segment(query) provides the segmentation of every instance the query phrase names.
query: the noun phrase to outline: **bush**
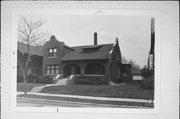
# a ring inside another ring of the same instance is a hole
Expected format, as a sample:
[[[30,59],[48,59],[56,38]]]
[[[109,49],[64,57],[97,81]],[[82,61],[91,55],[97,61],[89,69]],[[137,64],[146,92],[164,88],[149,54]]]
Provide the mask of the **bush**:
[[[36,83],[49,84],[53,83],[52,78],[51,76],[46,76],[38,75],[40,76],[36,75],[29,75],[28,78],[28,83]]]
[[[36,82],[38,79],[38,75],[34,74],[29,74],[31,75],[27,76],[28,80],[28,83],[36,83]]]
[[[37,79],[36,83],[48,84],[52,84],[53,82],[52,78],[53,80],[52,76],[38,76],[38,81]]]
[[[107,81],[104,80],[104,77],[89,76],[84,76],[83,75],[76,77],[74,80],[74,84],[78,84],[93,85],[107,85]]]
[[[141,87],[143,89],[149,90],[153,90],[154,88],[154,76],[150,76],[152,77],[144,78],[146,79],[142,82]]]
[[[128,76],[130,77],[123,77],[119,79],[118,78],[119,82],[117,83],[126,83],[133,84],[137,84],[137,82],[132,79],[132,76]]]

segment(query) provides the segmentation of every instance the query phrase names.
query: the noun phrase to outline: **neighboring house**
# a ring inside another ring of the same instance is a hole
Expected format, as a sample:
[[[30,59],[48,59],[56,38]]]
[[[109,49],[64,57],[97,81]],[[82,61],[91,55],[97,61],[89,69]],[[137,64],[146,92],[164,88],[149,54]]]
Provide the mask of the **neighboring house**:
[[[118,39],[115,40],[117,41],[113,44],[97,44],[97,33],[94,33],[94,45],[79,46],[73,47],[66,46],[63,42],[59,42],[53,35],[50,40],[44,44],[43,51],[43,74],[46,75],[56,76],[58,74],[63,74],[64,77],[67,77],[73,74],[79,75],[100,77],[105,81],[108,83],[111,81],[115,83],[120,82],[121,74],[120,70],[121,60],[121,53],[119,47]]]
[[[30,46],[30,54],[31,58],[30,63],[29,67],[30,66],[28,70],[28,74],[38,75],[42,75],[42,64],[43,60],[42,53],[42,46]],[[27,44],[20,42],[18,42],[17,57],[17,74],[18,78],[22,78],[24,73],[25,73],[25,68],[26,62],[28,57]]]
[[[142,81],[143,79],[142,73],[141,73],[140,69],[136,68],[131,68],[132,79],[135,81]]]

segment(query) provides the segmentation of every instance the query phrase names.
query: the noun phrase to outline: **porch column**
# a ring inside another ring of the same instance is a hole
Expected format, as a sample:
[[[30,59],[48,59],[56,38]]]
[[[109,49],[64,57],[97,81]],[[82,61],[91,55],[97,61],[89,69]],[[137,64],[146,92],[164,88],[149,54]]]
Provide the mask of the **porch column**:
[[[59,69],[61,71],[58,73],[64,75],[64,73],[63,69],[65,65],[65,63],[62,63],[58,66],[60,66]],[[64,77],[64,76],[63,75],[63,77]]]
[[[79,65],[81,66],[81,75],[85,75],[85,68],[84,64]]]

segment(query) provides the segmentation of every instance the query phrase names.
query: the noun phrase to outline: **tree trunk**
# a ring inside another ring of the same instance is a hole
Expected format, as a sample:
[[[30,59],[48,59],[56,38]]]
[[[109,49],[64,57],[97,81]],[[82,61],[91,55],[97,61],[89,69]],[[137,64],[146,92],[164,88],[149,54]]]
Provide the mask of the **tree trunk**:
[[[27,95],[26,84],[27,86],[26,80],[26,76],[24,71],[21,65],[19,65],[23,75],[23,80],[25,88],[24,93],[25,97]]]

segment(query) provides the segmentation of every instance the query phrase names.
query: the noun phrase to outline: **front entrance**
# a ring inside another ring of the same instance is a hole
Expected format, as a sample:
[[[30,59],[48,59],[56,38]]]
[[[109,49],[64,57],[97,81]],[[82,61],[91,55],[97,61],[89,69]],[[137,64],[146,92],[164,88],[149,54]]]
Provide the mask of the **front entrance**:
[[[72,74],[80,74],[81,73],[81,69],[79,65],[72,63],[68,64],[63,68],[63,73],[64,77],[68,77]]]

